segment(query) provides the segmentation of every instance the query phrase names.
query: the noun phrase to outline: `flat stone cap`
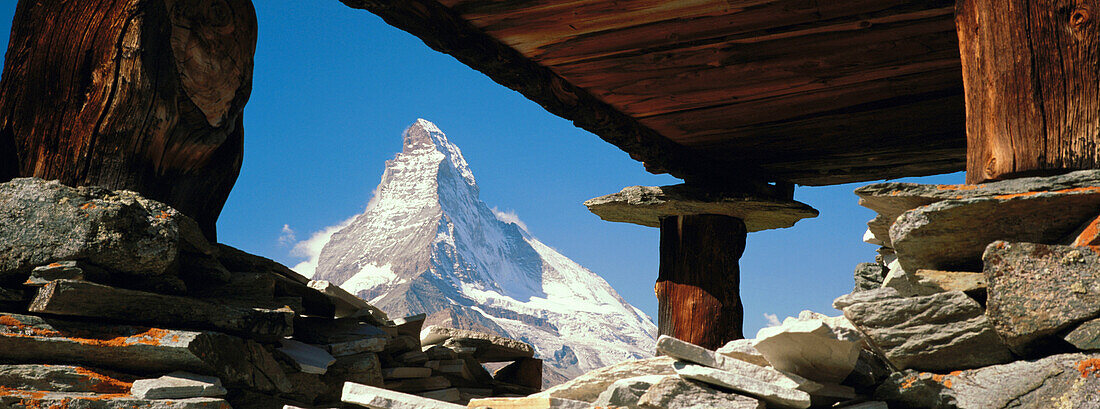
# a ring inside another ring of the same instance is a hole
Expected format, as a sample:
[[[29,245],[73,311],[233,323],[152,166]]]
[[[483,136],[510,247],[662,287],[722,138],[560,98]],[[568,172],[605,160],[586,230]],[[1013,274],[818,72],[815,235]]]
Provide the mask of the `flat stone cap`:
[[[732,216],[743,220],[749,232],[771,229],[791,227],[799,220],[818,216],[819,211],[803,203],[791,200],[781,200],[744,195],[730,194],[718,194],[682,185],[656,187],[652,186],[637,186],[627,187],[617,193],[590,199],[583,204],[605,221],[633,223],[651,227],[660,227],[660,217],[711,214]]]

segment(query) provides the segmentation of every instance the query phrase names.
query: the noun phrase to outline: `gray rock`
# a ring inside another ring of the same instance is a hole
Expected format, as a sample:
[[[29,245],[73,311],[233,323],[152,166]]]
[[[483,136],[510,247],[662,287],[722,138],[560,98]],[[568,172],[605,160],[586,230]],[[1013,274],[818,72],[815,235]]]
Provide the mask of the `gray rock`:
[[[876,263],[862,263],[856,266],[854,274],[855,285],[852,293],[873,290],[881,287],[886,274],[884,267]]]
[[[647,376],[635,377],[618,380],[609,386],[608,389],[601,393],[593,403],[594,406],[637,406],[640,398],[652,386],[667,378],[678,378],[673,375],[649,375]]]
[[[1083,321],[1096,317],[1100,312],[1100,256],[1088,248],[1024,243],[995,242],[989,246],[984,256],[985,273],[989,281],[986,315],[990,318],[996,330],[1010,347],[1021,353],[1028,353],[1034,343]]]
[[[842,310],[852,305],[859,303],[879,301],[888,299],[901,298],[901,296],[896,289],[887,287],[877,289],[853,293],[841,296],[834,300],[832,306],[838,310]]]
[[[555,397],[590,402],[595,401],[602,392],[615,382],[621,379],[647,375],[675,375],[676,373],[672,366],[674,358],[664,356],[639,360],[630,360],[588,372],[569,381],[532,395],[538,397]]]
[[[447,402],[458,402],[461,398],[461,394],[457,387],[437,390],[421,392],[416,393],[417,396]]]
[[[335,357],[354,355],[367,352],[381,352],[385,347],[387,340],[383,335],[378,337],[364,338],[357,340],[333,343],[324,345],[324,349]]]
[[[1063,338],[1065,340],[1079,349],[1088,351],[1095,350],[1100,350],[1100,319],[1094,319],[1082,323],[1066,334]]]
[[[20,364],[22,365],[0,365],[0,385],[10,389],[63,392],[89,392],[114,394],[119,393],[124,394],[129,392],[129,384],[135,380],[134,376],[96,369],[66,365]]]
[[[766,359],[753,345],[755,341],[754,339],[740,339],[738,340],[733,340],[729,342],[715,351],[716,354],[736,359],[756,365],[763,366],[771,366]]]
[[[323,378],[327,384],[337,385],[341,385],[345,382],[352,382],[367,385],[381,387],[384,382],[382,375],[382,370],[380,360],[376,354],[372,353],[365,353],[356,355],[337,357],[335,362],[329,367]]]
[[[327,281],[319,280],[309,281],[308,286],[322,293],[331,298],[336,308],[335,313],[335,318],[356,317],[368,319],[368,323],[375,325],[382,325],[388,321],[387,315],[382,311],[354,295],[349,293],[338,286]]]
[[[474,399],[470,401],[467,407],[471,408],[486,409],[516,409],[520,408],[525,409],[591,409],[591,405],[585,402],[559,398],[545,397],[514,397],[512,398],[488,398]]]
[[[654,187],[646,186],[636,186],[628,187],[617,193],[590,199],[583,204],[605,221],[633,223],[653,227],[659,227],[659,218],[668,216],[683,215],[713,214],[731,216],[743,220],[749,232],[771,229],[791,227],[800,219],[817,217],[818,211],[803,203],[791,200],[780,200],[763,198],[746,195],[720,194],[693,188],[682,185]]]
[[[106,278],[107,273],[86,263],[70,260],[51,263],[52,264],[35,267],[26,281],[23,285],[36,286],[42,286],[54,280],[62,279],[79,280],[88,280],[93,281]]]
[[[891,299],[853,304],[844,309],[845,316],[865,334],[873,344],[885,353],[887,359],[898,368],[913,368],[933,371],[971,368],[1013,361],[1012,354],[994,331],[978,303],[961,292],[954,291],[927,296]]]
[[[135,397],[143,399],[178,399],[204,397],[214,397],[223,396],[228,393],[217,377],[197,375],[190,373],[177,371],[161,377],[152,379],[142,379],[134,382],[130,393]]]
[[[34,178],[19,178],[0,185],[0,237],[6,238],[0,242],[0,278],[29,273],[32,268],[64,260],[83,260],[119,272],[140,276],[169,274],[182,251],[213,254],[213,247],[204,239],[198,226],[194,221],[165,204],[146,199],[134,192],[109,190],[93,187],[72,188],[53,181],[49,182]]]
[[[455,347],[476,348],[473,354],[475,358],[482,362],[496,362],[511,361],[521,358],[531,358],[534,354],[534,348],[527,343],[491,334],[474,331],[450,328],[432,325],[424,328],[420,335],[421,345],[426,346],[438,344],[454,349]]]
[[[1018,178],[976,185],[937,185],[891,182],[868,185],[855,190],[855,194],[860,197],[859,204],[877,212],[878,216],[868,224],[870,230],[875,237],[884,242],[884,246],[891,247],[889,228],[903,212],[943,200],[990,197],[1030,192],[1053,191],[1100,186],[1100,171],[1092,170],[1085,170],[1049,177]]]
[[[365,385],[347,382],[342,389],[341,401],[347,403],[374,409],[378,408],[391,409],[461,409],[467,407],[436,400]]]
[[[276,349],[290,358],[298,370],[305,373],[322,375],[326,373],[328,367],[335,363],[336,359],[330,354],[322,348],[290,339],[284,339],[280,341],[281,347]]]
[[[763,367],[732,358],[727,357],[720,354],[717,358],[718,363],[715,368],[779,386],[785,388],[796,389],[808,392],[813,392],[821,388],[821,384],[815,382],[793,373],[780,371],[769,367]]]
[[[837,383],[847,377],[854,367],[859,356],[860,340],[848,338],[854,330],[839,328],[844,337],[838,337],[836,333],[826,321],[810,313],[803,317],[786,319],[781,326],[763,328],[757,333],[754,347],[777,369],[821,382]]]
[[[691,362],[710,367],[716,367],[718,364],[715,356],[715,352],[699,346],[665,335],[660,335],[656,344],[656,351],[658,355],[664,355],[679,359],[679,360]]]
[[[981,268],[981,256],[987,245],[996,240],[1045,243],[1057,242],[1081,224],[1096,216],[1096,211],[1100,206],[1100,187],[954,200],[946,200],[904,212],[890,228],[891,239],[903,270],[915,272],[920,269],[976,271]]]
[[[382,371],[383,378],[387,380],[392,379],[426,378],[432,375],[432,369],[425,367],[397,367],[393,368],[384,368]]]
[[[957,272],[933,270],[922,270],[916,270],[915,276],[917,285],[935,292],[958,291],[962,291],[968,293],[973,293],[977,292],[984,293],[988,285],[988,281],[984,273],[966,272]]]
[[[1100,354],[1062,354],[1031,361],[1021,361],[941,375],[908,371],[894,374],[876,392],[876,399],[887,401],[893,407],[951,408],[968,409],[1009,408],[1091,408],[1100,407],[1100,379],[1097,375],[1100,368]]]
[[[675,371],[681,378],[694,380],[731,390],[761,399],[771,405],[793,408],[808,408],[811,403],[810,395],[803,391],[782,387],[730,372],[683,362],[677,362],[673,364]]]
[[[757,399],[742,395],[715,390],[701,383],[672,376],[663,379],[649,388],[638,399],[637,406],[647,409],[696,409],[715,408],[738,409],[766,409],[765,403]]]
[[[878,401],[871,401],[867,402],[862,402],[849,405],[838,406],[834,409],[890,409],[886,402]]]
[[[0,395],[0,408],[55,408],[78,409],[225,409],[229,407],[229,403],[222,399],[214,398],[198,398],[163,400],[152,400],[126,396],[106,395],[90,393],[54,392],[30,391],[7,391]]]

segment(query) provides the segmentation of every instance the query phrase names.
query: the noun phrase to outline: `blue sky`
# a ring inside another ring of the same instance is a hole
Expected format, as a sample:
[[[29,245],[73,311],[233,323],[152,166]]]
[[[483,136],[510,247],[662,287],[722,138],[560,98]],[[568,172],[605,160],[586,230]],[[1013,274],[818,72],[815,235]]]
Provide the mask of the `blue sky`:
[[[221,242],[292,265],[302,260],[290,254],[293,244],[282,227],[289,226],[297,240],[361,212],[379,181],[385,161],[401,150],[401,131],[419,117],[435,122],[462,150],[480,184],[482,201],[501,210],[515,212],[537,238],[603,277],[629,301],[655,318],[656,308],[653,286],[658,270],[658,229],[601,221],[581,204],[585,199],[616,192],[625,186],[670,184],[679,182],[670,176],[649,174],[626,154],[444,54],[433,51],[411,35],[391,27],[372,14],[344,6],[340,1],[256,0],[260,31],[252,96],[245,110],[245,156],[242,172],[217,225]],[[873,261],[875,247],[860,241],[872,212],[859,206],[852,191],[862,183],[819,188],[798,187],[795,198],[821,210],[822,216],[800,222],[794,228],[751,233],[741,264],[741,293],[745,308],[745,334],[750,337],[768,322],[764,315],[792,316],[805,308],[834,315],[831,300],[852,290],[852,271],[859,262]],[[0,30],[5,48],[16,1],[0,2]],[[919,179],[925,183],[963,183],[962,173]]]

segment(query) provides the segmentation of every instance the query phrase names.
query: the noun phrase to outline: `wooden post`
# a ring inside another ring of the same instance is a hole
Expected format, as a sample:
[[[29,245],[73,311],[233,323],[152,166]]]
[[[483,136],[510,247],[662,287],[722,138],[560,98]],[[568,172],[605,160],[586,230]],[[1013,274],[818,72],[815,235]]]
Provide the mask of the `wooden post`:
[[[746,225],[741,219],[720,215],[687,215],[664,217],[660,219],[660,268],[655,290],[659,303],[658,320],[659,334],[667,335],[711,349],[716,349],[731,340],[743,338],[742,329],[743,309],[739,295],[739,260],[745,248],[747,233]]]
[[[97,185],[109,188],[133,190],[170,205],[197,220],[209,239],[215,239],[215,222],[239,172],[243,153],[242,110],[250,95],[257,29],[255,12],[249,0],[20,0],[16,12],[0,85],[0,182],[19,176],[35,176],[72,185]]]
[[[1100,20],[1100,1],[1006,0],[958,0],[956,7],[956,21],[960,44],[965,92],[968,147],[967,183],[1100,167]]]

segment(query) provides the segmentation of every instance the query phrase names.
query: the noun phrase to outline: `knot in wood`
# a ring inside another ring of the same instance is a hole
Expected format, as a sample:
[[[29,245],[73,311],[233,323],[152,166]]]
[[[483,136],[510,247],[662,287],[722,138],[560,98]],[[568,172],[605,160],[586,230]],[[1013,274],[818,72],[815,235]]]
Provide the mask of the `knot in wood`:
[[[1075,27],[1080,27],[1088,23],[1090,19],[1090,15],[1087,9],[1083,8],[1078,8],[1073,11],[1070,17],[1070,24]]]

